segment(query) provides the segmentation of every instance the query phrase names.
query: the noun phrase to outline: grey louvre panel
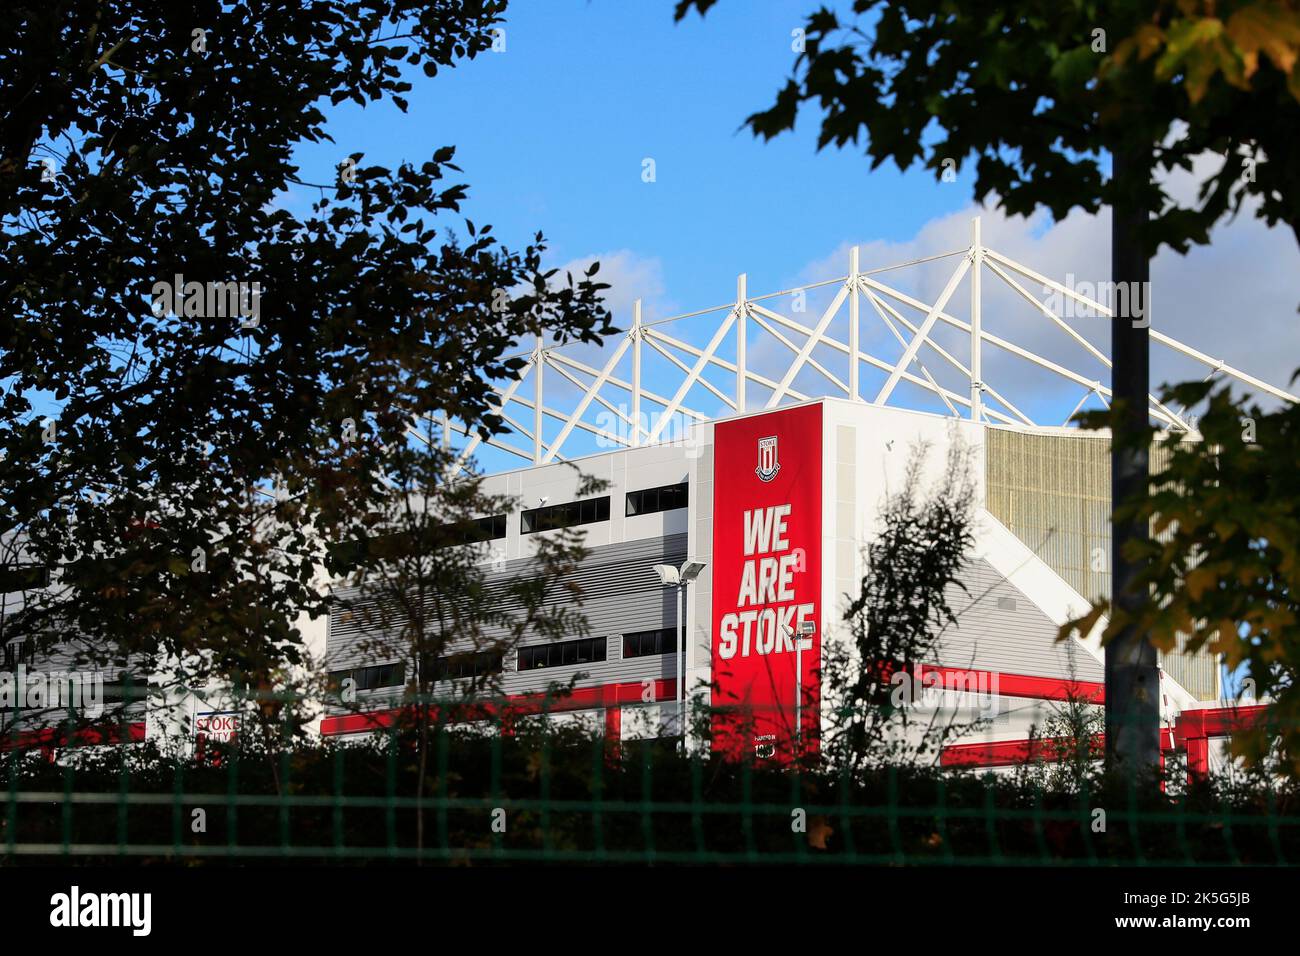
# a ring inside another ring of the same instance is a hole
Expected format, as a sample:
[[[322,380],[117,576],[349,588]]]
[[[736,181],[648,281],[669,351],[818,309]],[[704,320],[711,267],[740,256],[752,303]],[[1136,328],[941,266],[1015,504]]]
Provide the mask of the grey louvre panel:
[[[1081,595],[1089,599],[1110,594],[1110,468],[1108,436],[1083,433],[1076,435],[1042,434],[989,426],[985,432],[987,509]],[[1165,671],[1199,700],[1215,700],[1218,695],[1218,662],[1215,655],[1205,650],[1187,654],[1188,636],[1179,634],[1175,653],[1157,652]],[[1153,475],[1165,469],[1171,453],[1161,442],[1153,443],[1148,464]]]
[[[947,598],[958,622],[948,626],[939,637],[939,663],[945,666],[1023,675],[1070,678],[1073,657],[1073,679],[1100,682],[1104,676],[1101,664],[1075,642],[1057,643],[1058,628],[1040,609],[983,559],[968,564],[960,577],[967,591],[954,584],[948,587]]]
[[[119,659],[116,653],[91,648],[82,640],[46,643],[40,640],[32,647],[27,639],[6,641],[0,648],[0,671],[6,671],[15,682],[19,665],[23,666],[28,682],[39,680],[47,688],[52,677],[58,683],[60,697],[73,691],[74,684],[57,678],[76,675],[77,686],[85,686],[92,696],[87,698],[78,694],[76,702],[62,699],[54,707],[49,700],[44,707],[23,707],[16,715],[10,708],[0,708],[0,731],[45,729],[57,726],[68,717],[68,703],[83,703],[101,708],[99,715],[93,718],[88,711],[81,716],[92,723],[140,722],[146,719],[147,702],[143,695],[148,690],[148,675],[138,658]],[[123,671],[133,673],[132,700],[126,702],[105,700]]]
[[[588,624],[587,637],[607,637],[606,661],[515,672],[514,654],[507,656],[503,689],[508,693],[542,691],[553,683],[566,683],[575,672],[590,675],[581,681],[582,686],[670,677],[674,674],[674,655],[621,660],[621,634],[677,626],[676,591],[662,586],[652,568],[656,563],[680,564],[685,558],[688,537],[685,533],[593,547],[564,584],[576,584],[583,590],[581,611]],[[363,614],[350,613],[337,605],[331,609],[328,642],[328,668],[334,670],[403,659],[401,644],[392,640],[388,655],[364,645],[380,643]],[[485,575],[486,586],[504,589],[508,580],[535,572],[535,563],[530,559],[516,559]],[[338,589],[336,597],[349,601],[357,600],[357,589]],[[484,629],[487,637],[494,637],[493,629]],[[371,622],[383,616],[373,615]]]

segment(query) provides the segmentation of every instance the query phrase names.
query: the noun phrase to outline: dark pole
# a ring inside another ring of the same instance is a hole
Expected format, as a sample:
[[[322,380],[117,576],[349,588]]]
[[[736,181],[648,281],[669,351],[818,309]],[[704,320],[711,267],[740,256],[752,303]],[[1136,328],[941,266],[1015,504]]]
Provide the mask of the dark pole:
[[[679,579],[679,583],[677,587],[678,595],[678,629],[679,633],[677,658],[678,662],[678,684],[680,696],[679,719],[682,742],[682,752],[685,756],[687,749],[686,709],[686,641],[687,637],[685,615],[685,592],[686,582]]]
[[[1138,177],[1150,177],[1150,149],[1123,144],[1113,151],[1113,178],[1118,187],[1112,207],[1112,385],[1114,410],[1111,453],[1111,508],[1148,492],[1148,444],[1144,435],[1148,424],[1150,303],[1149,298],[1149,257],[1143,234],[1150,213],[1141,197],[1146,183]],[[1131,778],[1159,769],[1159,680],[1156,652],[1145,633],[1130,624],[1122,627],[1105,648],[1105,729],[1107,766]],[[1134,582],[1147,562],[1124,557],[1124,542],[1145,540],[1150,532],[1146,521],[1129,519],[1113,522],[1111,552],[1113,607],[1127,616],[1139,612],[1148,599],[1144,589],[1134,590]],[[1123,189],[1125,182],[1135,182],[1136,188]]]

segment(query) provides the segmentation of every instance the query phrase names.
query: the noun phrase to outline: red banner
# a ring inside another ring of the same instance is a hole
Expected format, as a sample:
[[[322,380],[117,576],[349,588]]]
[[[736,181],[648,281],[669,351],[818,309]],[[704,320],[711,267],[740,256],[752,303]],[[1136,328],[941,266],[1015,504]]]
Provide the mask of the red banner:
[[[752,756],[786,762],[797,752],[796,739],[801,735],[805,751],[816,751],[820,701],[817,681],[821,648],[822,406],[815,404],[719,423],[715,429],[712,597],[714,748],[735,757]],[[796,731],[796,696],[800,699],[802,735]],[[801,681],[795,665],[801,659]]]

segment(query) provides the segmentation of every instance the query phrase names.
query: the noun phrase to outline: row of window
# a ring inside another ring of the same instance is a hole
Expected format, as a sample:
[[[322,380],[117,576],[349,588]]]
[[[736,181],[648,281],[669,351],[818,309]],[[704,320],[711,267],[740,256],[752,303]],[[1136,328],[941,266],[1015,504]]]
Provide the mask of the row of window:
[[[465,679],[499,673],[503,670],[504,654],[500,651],[490,651],[456,654],[436,658],[433,667],[433,680],[438,681]]]
[[[502,651],[485,651],[478,653],[459,653],[436,658],[433,663],[433,681],[442,681],[475,677],[502,672],[504,656]],[[332,687],[336,690],[342,686],[343,680],[352,678],[356,690],[376,690],[404,686],[406,682],[406,667],[404,663],[398,662],[332,671],[329,676]]]
[[[561,529],[578,525],[607,521],[610,517],[610,498],[606,496],[599,498],[591,498],[527,510],[521,512],[521,533],[524,534]]]
[[[607,641],[603,636],[519,647],[516,670],[521,671],[605,661],[607,656]],[[485,651],[476,653],[462,653],[439,657],[434,661],[433,680],[440,681],[470,678],[503,672],[504,654],[500,651]],[[400,662],[330,672],[331,683],[337,689],[347,677],[353,679],[357,690],[372,690],[403,686],[405,682],[405,665]],[[673,653],[677,651],[677,632],[674,627],[628,634],[623,636],[623,655],[625,659]]]
[[[677,652],[677,628],[665,628],[623,635],[623,659],[665,654]]]
[[[527,534],[610,520],[610,498],[606,496],[524,510],[521,515],[521,533]],[[625,497],[625,516],[650,514],[688,507],[688,483],[683,483],[628,492]]]
[[[606,660],[606,638],[599,637],[523,647],[519,648],[518,671],[542,668],[602,661]],[[677,629],[671,627],[623,635],[623,658],[628,659],[673,653],[677,652],[678,640]]]
[[[518,652],[517,671],[525,671],[542,668],[606,661],[607,638],[596,637],[520,647]]]
[[[405,663],[389,663],[377,665],[333,671],[329,675],[330,686],[336,691],[341,688],[343,681],[350,678],[354,680],[354,690],[373,690],[405,686]]]
[[[101,702],[104,706],[135,703],[145,700],[148,695],[148,680],[127,670],[119,670],[114,678],[111,671],[101,671],[99,675],[101,680]],[[17,665],[31,666],[35,660],[24,652],[17,643],[5,646],[4,663],[0,667],[0,673],[16,674]],[[70,682],[74,673],[80,682],[83,672],[70,665],[60,669],[52,668],[47,673],[52,681],[59,673]],[[24,699],[17,703],[20,710],[37,709],[28,707]]]
[[[677,484],[628,492],[626,496],[625,513],[628,516],[656,513],[688,507],[688,483]]]
[[[50,586],[50,570],[47,566],[32,564],[20,564],[15,566],[0,567],[0,593],[6,593],[40,589]]]
[[[13,672],[20,663],[32,669],[38,657],[50,654],[59,644],[54,634],[42,634],[37,636],[17,639],[6,643],[3,647],[1,668]]]
[[[521,533],[527,534],[607,521],[610,517],[610,497],[604,496],[526,510],[521,513]],[[507,533],[507,514],[498,514],[441,525],[434,534],[439,547],[461,545],[503,539]],[[688,506],[688,484],[679,484],[627,492],[624,511],[627,516],[642,515],[684,508]],[[0,570],[0,593],[47,587],[50,582],[49,569],[33,564]],[[344,567],[356,566],[367,550],[375,550],[377,542],[350,540],[331,545],[333,561]],[[401,546],[395,539],[391,544]]]
[[[507,515],[502,514],[445,523],[418,537],[429,547],[438,548],[484,542],[506,537]],[[330,546],[331,558],[341,569],[354,567],[368,555],[381,556],[394,553],[400,554],[408,552],[417,538],[413,535],[401,533],[362,539],[352,539],[335,543]]]
[[[457,545],[496,540],[506,537],[507,515],[501,514],[466,520],[461,522],[444,525],[438,530],[445,537],[445,545]]]

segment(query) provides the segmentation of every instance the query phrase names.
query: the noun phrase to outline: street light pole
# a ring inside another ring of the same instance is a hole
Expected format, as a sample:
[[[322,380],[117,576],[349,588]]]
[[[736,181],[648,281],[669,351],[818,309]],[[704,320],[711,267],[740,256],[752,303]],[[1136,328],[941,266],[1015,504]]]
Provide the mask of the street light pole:
[[[688,560],[679,567],[663,564],[653,566],[663,587],[676,587],[677,593],[677,620],[678,644],[676,658],[675,698],[677,703],[683,754],[686,750],[687,702],[686,692],[688,633],[685,610],[686,587],[696,579],[705,566],[704,562]]]
[[[796,635],[796,698],[794,715],[795,721],[795,753],[797,758],[802,752],[802,662],[803,640],[801,636]]]
[[[796,697],[794,715],[795,728],[794,733],[794,739],[795,757],[802,756],[802,654],[805,649],[811,650],[811,639],[805,636],[815,632],[815,626],[813,622],[801,621],[794,632],[796,655]]]
[[[685,609],[685,583],[680,582],[677,586],[678,604],[678,626],[677,681],[678,711],[682,743],[683,756],[686,751],[686,696],[685,692],[686,672],[686,632]]]

